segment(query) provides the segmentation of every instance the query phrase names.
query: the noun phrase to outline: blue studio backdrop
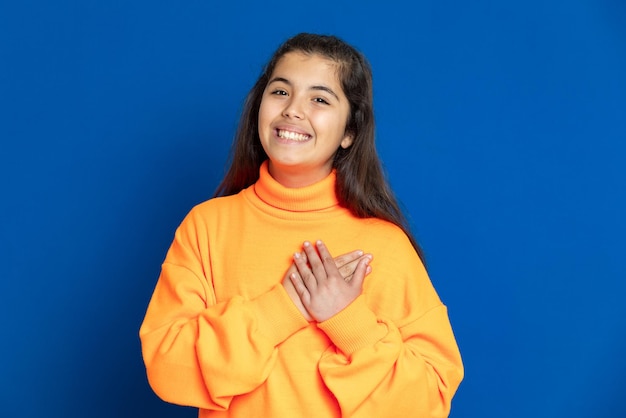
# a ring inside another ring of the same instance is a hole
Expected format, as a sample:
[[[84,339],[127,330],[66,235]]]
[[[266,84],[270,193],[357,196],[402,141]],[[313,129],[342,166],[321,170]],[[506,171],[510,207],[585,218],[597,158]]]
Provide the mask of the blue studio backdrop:
[[[378,147],[390,180],[424,248],[433,282],[448,308],[466,366],[466,376],[453,402],[451,417],[625,417],[626,409],[622,396],[626,381],[625,190],[626,174],[626,4],[617,0],[355,2],[321,1],[311,4],[276,2],[26,0],[0,3],[0,216],[0,417],[193,417],[196,410],[163,403],[149,390],[141,357],[138,330],[175,228],[192,206],[210,197],[222,176],[242,102],[271,52],[287,37],[302,31],[338,34],[364,52],[373,66]]]

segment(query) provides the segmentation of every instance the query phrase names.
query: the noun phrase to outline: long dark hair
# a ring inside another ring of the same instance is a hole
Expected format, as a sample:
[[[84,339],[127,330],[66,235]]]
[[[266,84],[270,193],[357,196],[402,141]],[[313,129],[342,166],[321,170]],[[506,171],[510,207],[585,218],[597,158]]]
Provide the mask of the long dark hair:
[[[355,216],[363,218],[374,217],[394,223],[405,232],[420,257],[424,262],[423,252],[412,234],[408,223],[386,179],[375,145],[375,128],[373,104],[372,72],[368,61],[361,53],[338,37],[305,33],[301,33],[285,41],[274,53],[246,98],[231,152],[230,167],[221,183],[217,188],[214,196],[225,196],[235,194],[257,181],[259,176],[260,165],[268,158],[261,145],[258,130],[258,122],[259,110],[264,90],[279,60],[289,52],[300,52],[310,55],[317,54],[336,62],[339,68],[339,76],[342,87],[350,105],[350,113],[345,130],[353,136],[353,143],[347,148],[339,148],[335,155],[333,165],[337,174],[336,192],[340,204],[350,210]]]

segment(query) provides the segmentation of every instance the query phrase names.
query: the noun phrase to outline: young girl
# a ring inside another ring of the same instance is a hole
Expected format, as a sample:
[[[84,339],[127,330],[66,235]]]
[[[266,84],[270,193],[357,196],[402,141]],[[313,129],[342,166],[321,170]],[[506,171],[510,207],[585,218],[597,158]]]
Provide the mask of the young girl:
[[[192,208],[177,230],[140,330],[143,355],[151,388],[165,401],[199,408],[199,417],[448,417],[452,398],[463,376],[463,366],[446,311],[428,277],[417,246],[383,175],[375,147],[372,84],[370,65],[357,50],[336,37],[300,33],[278,48],[247,97],[235,141],[231,165],[214,198]]]

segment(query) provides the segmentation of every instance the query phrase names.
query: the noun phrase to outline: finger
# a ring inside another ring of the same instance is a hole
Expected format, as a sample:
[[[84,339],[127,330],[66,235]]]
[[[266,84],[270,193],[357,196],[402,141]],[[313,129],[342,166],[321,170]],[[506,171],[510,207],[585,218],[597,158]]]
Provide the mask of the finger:
[[[316,243],[316,247],[323,264],[327,273],[338,272],[338,270],[334,262],[333,258],[325,244],[319,239]]]
[[[307,257],[305,252],[298,252],[297,254],[301,257],[304,263],[308,263]]]
[[[346,276],[344,276],[343,275],[344,281],[349,282],[351,281],[354,275],[354,273],[352,273]],[[365,276],[369,275],[372,271],[372,267],[369,265],[366,267]]]
[[[296,254],[295,252],[294,255],[294,261],[297,254],[298,258],[299,257],[302,264],[308,266],[308,260],[305,252],[297,252]]]
[[[363,254],[363,251],[359,250],[356,250],[351,252],[344,254],[334,258],[335,263],[338,269],[342,269],[346,265],[354,263],[354,267],[357,264],[353,262],[357,261]]]
[[[372,259],[372,255],[367,255],[362,258],[359,262],[355,270],[351,280],[348,282],[350,286],[354,286],[360,288],[362,287],[365,276],[370,273],[372,269],[370,263]]]
[[[296,252],[293,257],[294,263],[301,278],[304,285],[309,289],[316,289],[317,281],[309,266],[307,262],[308,258],[304,253]]]
[[[292,273],[289,277],[297,293],[300,297],[301,300],[308,298],[309,292],[301,276],[297,273]]]
[[[289,286],[285,287],[289,296],[300,312],[308,322],[313,320],[306,308],[304,303],[310,304],[310,295],[300,276],[296,271],[288,275],[288,282]]]
[[[317,251],[314,247],[310,242],[306,241],[303,245],[308,261],[309,266],[312,273],[317,281],[326,279],[326,269],[325,265]]]
[[[361,256],[340,267],[338,266],[337,266],[340,273],[343,278],[345,279],[352,275],[359,262],[365,256]]]

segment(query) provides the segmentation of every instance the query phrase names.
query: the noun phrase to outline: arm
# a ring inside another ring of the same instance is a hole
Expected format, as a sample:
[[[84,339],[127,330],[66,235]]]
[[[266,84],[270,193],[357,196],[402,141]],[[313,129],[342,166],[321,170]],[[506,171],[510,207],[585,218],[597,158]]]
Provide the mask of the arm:
[[[177,230],[175,238],[169,250],[140,330],[143,356],[149,381],[155,393],[168,402],[208,409],[224,410],[228,408],[233,397],[253,390],[264,382],[273,367],[276,357],[276,346],[300,329],[309,326],[280,284],[252,300],[236,297],[226,301],[217,301],[212,285],[210,261],[211,252],[202,219],[191,212]]]
[[[250,392],[263,383],[274,366],[278,345],[298,330],[310,324],[292,301],[286,289],[278,283],[267,292],[250,301],[238,296],[218,303],[212,285],[209,239],[202,234],[203,228],[202,219],[192,213],[180,225],[166,258],[140,330],[143,356],[150,384],[157,395],[168,402],[208,409],[227,410],[233,397]],[[347,277],[354,271],[354,260],[360,256],[357,251],[336,258],[338,267]]]
[[[319,321],[318,327],[327,334],[334,345],[327,350],[319,362],[319,370],[326,385],[339,401],[343,416],[356,417],[387,416],[420,417],[444,417],[449,415],[451,399],[463,376],[463,366],[449,322],[446,309],[439,300],[417,255],[407,257],[407,251],[397,248],[385,254],[384,258],[390,258],[380,277],[368,279],[364,292],[360,291],[344,308],[332,314],[341,304],[332,309],[323,309],[326,304],[333,307],[333,303],[313,302],[324,295],[342,294],[343,282],[329,278],[335,276],[332,266],[325,262],[330,255],[323,245],[317,244],[318,256],[313,252],[307,252],[310,268],[296,260],[302,279],[295,277],[294,284],[298,289],[303,303]],[[362,280],[362,274],[355,272],[353,281]],[[337,289],[328,291],[329,286]],[[389,268],[392,264],[399,268]]]

